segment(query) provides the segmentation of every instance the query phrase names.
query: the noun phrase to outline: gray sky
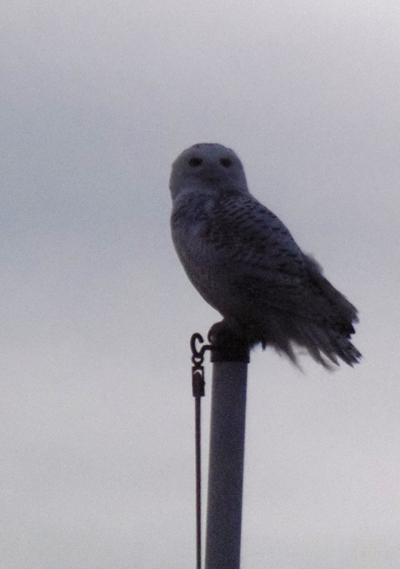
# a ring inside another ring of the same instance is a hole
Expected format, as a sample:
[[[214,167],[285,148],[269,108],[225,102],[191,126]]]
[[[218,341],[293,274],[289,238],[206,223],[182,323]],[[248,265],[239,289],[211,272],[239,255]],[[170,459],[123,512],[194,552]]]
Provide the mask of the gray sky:
[[[305,376],[271,350],[253,352],[249,374],[242,568],[306,569],[398,569],[400,562],[400,386],[397,361],[400,335],[399,281],[400,131],[400,5],[388,0],[296,1],[283,0],[130,2],[17,0],[2,7],[0,83],[1,105],[1,346],[0,442],[2,451],[0,508],[1,564],[3,569],[184,569],[194,566],[193,402],[191,396],[189,339],[194,330],[205,334],[218,317],[192,287],[179,264],[169,236],[170,199],[168,189],[169,166],[179,152],[197,142],[218,142],[234,148],[244,163],[251,191],[287,224],[300,246],[317,257],[329,279],[359,308],[361,321],[354,342],[364,355],[361,365],[329,374],[308,359],[302,360]],[[211,365],[206,366],[207,395],[210,391]],[[204,400],[206,440],[209,397]]]

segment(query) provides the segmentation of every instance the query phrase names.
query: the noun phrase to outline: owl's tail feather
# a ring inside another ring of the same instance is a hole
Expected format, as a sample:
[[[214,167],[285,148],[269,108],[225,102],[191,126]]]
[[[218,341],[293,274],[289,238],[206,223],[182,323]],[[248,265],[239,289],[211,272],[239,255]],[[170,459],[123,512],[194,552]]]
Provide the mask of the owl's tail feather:
[[[315,322],[314,326],[309,328],[309,333],[304,336],[312,343],[316,342],[317,349],[330,359],[329,360],[338,365],[337,356],[346,363],[351,366],[359,362],[361,358],[361,354],[350,341],[351,336],[355,331],[352,323],[358,322],[358,310],[347,299],[347,298],[336,289],[330,283],[322,274],[322,269],[315,260],[308,256],[305,256],[306,264],[310,281],[315,292],[320,298],[323,297],[326,305],[326,317],[319,322]],[[306,346],[315,359],[320,360],[313,355],[309,342],[307,342]]]
[[[253,317],[246,319],[244,326],[250,344],[272,345],[278,352],[286,354],[295,365],[299,366],[295,347],[305,348],[316,361],[329,370],[338,365],[340,360],[351,366],[360,361],[361,354],[350,341],[351,335],[355,332],[353,324],[358,321],[357,310],[338,290],[334,288],[322,274],[322,268],[311,258],[305,255],[306,267],[308,275],[307,297],[304,303],[300,304],[298,310],[287,310],[269,306]],[[310,312],[305,308],[310,305]]]
[[[299,319],[291,319],[290,323],[274,318],[269,315],[267,328],[263,329],[262,336],[251,333],[249,335],[249,342],[253,345],[261,343],[264,348],[268,345],[273,346],[278,352],[286,354],[294,364],[299,367],[298,358],[295,347],[305,348],[316,362],[331,370],[339,364],[339,359],[352,366],[360,360],[361,354],[350,341],[349,336],[316,322]]]

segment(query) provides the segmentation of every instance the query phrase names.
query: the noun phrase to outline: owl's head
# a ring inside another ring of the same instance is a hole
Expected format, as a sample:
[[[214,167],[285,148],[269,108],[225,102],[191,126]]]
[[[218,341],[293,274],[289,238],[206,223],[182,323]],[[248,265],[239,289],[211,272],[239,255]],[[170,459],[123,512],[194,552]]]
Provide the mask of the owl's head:
[[[232,150],[216,143],[201,143],[188,148],[180,154],[173,164],[170,180],[170,187],[172,198],[175,199],[181,192],[197,190],[211,194],[223,190],[233,190],[243,193],[248,193],[247,185],[244,170],[240,160]]]

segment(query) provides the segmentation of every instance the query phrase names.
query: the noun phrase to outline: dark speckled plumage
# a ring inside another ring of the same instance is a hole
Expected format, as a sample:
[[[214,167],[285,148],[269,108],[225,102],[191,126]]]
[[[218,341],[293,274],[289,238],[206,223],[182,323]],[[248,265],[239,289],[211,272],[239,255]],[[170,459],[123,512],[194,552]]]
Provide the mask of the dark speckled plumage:
[[[224,316],[223,325],[233,331],[251,345],[259,343],[271,345],[288,356],[296,363],[295,346],[305,347],[316,361],[328,368],[329,361],[338,364],[338,358],[351,365],[359,361],[360,354],[350,341],[350,336],[354,333],[353,322],[357,322],[357,309],[326,280],[319,265],[300,250],[287,228],[273,213],[257,201],[248,191],[244,172],[240,161],[234,152],[218,144],[197,144],[183,152],[173,164],[170,186],[173,203],[171,222],[173,240],[178,254],[189,278],[204,299]]]

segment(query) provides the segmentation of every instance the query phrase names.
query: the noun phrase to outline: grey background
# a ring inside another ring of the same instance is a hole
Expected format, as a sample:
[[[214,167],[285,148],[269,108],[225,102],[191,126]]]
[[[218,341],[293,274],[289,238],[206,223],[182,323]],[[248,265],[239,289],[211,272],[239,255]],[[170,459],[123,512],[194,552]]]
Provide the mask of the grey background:
[[[399,354],[400,6],[388,0],[298,1],[280,0],[214,1],[69,1],[17,0],[3,5],[0,27],[1,57],[1,232],[0,535],[0,556],[3,569],[182,569],[194,566],[193,401],[191,397],[189,336],[196,330],[205,334],[218,317],[191,286],[179,264],[169,236],[170,199],[168,189],[169,166],[179,152],[197,142],[219,142],[233,148],[243,160],[251,191],[287,224],[300,246],[319,260],[329,279],[359,307],[361,320],[354,343],[365,355],[361,365],[330,374],[303,357],[304,375],[271,350],[253,352],[249,379],[242,568],[306,569],[396,569],[400,564]],[[204,428],[206,441],[211,368],[208,363]]]

